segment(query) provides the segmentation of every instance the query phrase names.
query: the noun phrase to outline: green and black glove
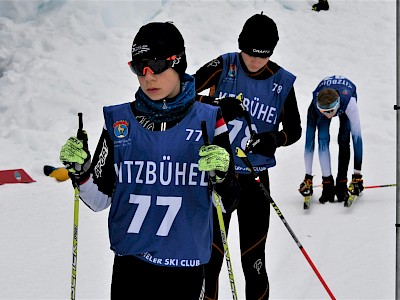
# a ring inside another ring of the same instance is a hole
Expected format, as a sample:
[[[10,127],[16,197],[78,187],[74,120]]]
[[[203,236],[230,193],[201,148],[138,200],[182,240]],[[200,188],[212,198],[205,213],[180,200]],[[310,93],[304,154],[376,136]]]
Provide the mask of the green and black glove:
[[[216,171],[227,172],[229,165],[230,157],[228,152],[223,148],[219,146],[210,144],[212,145],[205,145],[201,146],[199,153],[200,157],[201,157],[198,162],[199,166],[198,169],[201,171]]]
[[[89,171],[91,163],[91,156],[87,144],[87,135],[84,131],[85,139],[81,140],[76,137],[70,137],[67,141],[62,147],[60,153],[60,161],[64,164],[66,168],[69,172],[69,176],[73,179],[75,179],[78,184],[83,181],[89,177]]]

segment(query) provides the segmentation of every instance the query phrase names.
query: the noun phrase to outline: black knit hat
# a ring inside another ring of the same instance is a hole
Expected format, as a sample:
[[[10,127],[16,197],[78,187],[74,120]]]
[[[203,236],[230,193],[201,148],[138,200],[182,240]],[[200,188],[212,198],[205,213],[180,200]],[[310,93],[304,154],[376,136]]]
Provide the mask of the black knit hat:
[[[132,53],[132,61],[136,61],[144,59],[165,59],[177,54],[177,59],[172,67],[181,77],[185,73],[187,66],[184,43],[184,39],[178,29],[170,22],[153,22],[145,25],[140,28],[133,41],[131,53]]]
[[[239,36],[238,43],[239,41],[239,48],[244,52],[249,55],[259,57],[270,57],[279,39],[277,27],[275,23],[272,19],[262,13],[254,15],[247,20],[244,25],[242,31]]]

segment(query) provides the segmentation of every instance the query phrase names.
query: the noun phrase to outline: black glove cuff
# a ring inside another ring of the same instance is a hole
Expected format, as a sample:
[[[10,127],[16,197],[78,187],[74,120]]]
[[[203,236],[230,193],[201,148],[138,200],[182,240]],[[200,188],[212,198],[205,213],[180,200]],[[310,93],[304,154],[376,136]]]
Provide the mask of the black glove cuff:
[[[286,136],[285,132],[281,131],[276,133],[276,143],[277,147],[280,147],[286,144],[287,140],[287,136]]]
[[[312,182],[313,176],[312,175],[306,174],[305,176],[305,180],[311,180]]]
[[[80,175],[69,172],[68,173],[69,177],[70,177],[73,184],[74,186],[74,183],[78,185],[80,185],[86,182],[90,177],[90,171],[87,171],[81,174]]]

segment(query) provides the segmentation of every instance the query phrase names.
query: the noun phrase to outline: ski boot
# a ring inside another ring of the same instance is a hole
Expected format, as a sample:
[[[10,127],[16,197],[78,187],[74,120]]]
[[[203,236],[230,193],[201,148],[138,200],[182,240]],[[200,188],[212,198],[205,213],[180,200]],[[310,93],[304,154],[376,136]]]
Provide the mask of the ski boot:
[[[329,5],[327,0],[319,0],[318,3],[317,3],[312,6],[312,10],[319,12],[319,11],[324,10],[326,11],[329,10]]]
[[[359,196],[360,194],[363,190],[364,189],[362,175],[360,174],[353,174],[352,176],[352,180],[350,184],[349,189],[350,190],[352,195],[354,195]]]
[[[323,204],[329,201],[330,202],[334,202],[335,190],[334,181],[332,175],[327,177],[322,177],[323,181],[322,180],[323,189],[321,197],[319,198],[319,202]]]
[[[347,202],[349,198],[350,195],[349,192],[347,185],[347,178],[345,179],[336,179],[336,185],[335,190],[336,196],[339,202]]]

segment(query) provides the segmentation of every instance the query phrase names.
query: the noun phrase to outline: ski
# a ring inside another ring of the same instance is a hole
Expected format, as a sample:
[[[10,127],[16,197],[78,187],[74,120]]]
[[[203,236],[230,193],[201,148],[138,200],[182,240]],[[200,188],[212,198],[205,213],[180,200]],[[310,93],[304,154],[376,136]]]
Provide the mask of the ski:
[[[359,196],[355,195],[350,195],[347,201],[344,201],[344,206],[346,207],[350,207],[357,198]]]
[[[351,185],[350,184],[349,189],[350,195],[347,201],[344,201],[344,206],[346,207],[350,207],[353,203],[358,197],[360,195],[357,195],[353,194],[353,186]]]
[[[309,196],[305,196],[304,198],[304,202],[303,207],[304,209],[308,209],[310,208],[311,196],[310,194]]]

